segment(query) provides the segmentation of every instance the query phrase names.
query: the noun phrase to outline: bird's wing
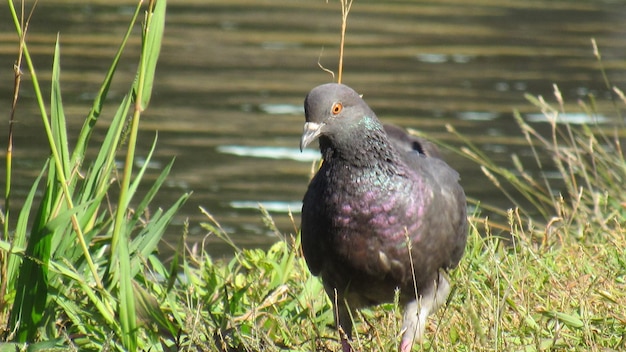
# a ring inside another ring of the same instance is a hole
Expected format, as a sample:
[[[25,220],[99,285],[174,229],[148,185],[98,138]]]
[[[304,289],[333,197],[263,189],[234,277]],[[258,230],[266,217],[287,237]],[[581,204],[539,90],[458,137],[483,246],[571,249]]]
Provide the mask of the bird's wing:
[[[421,247],[426,249],[423,255],[427,255],[427,251],[436,249],[444,259],[444,268],[454,268],[460,260],[463,254],[467,238],[468,230],[466,210],[466,199],[464,191],[459,182],[460,178],[458,173],[442,160],[414,153],[402,153],[403,158],[407,165],[426,183],[433,193],[427,212],[422,218],[422,228],[426,235],[426,237],[435,244],[424,246],[420,243]]]
[[[317,173],[311,181],[303,200],[303,205],[301,219],[301,244],[304,256],[311,273],[316,276],[320,274],[329,252],[330,240],[328,231],[330,224],[322,222],[327,218],[319,215],[324,213],[323,204],[323,194],[326,187],[327,189],[326,179]]]
[[[416,152],[427,156],[442,159],[441,154],[436,145],[426,139],[408,134],[405,130],[397,126],[390,124],[384,124],[383,127],[392,145],[399,153],[410,152]]]

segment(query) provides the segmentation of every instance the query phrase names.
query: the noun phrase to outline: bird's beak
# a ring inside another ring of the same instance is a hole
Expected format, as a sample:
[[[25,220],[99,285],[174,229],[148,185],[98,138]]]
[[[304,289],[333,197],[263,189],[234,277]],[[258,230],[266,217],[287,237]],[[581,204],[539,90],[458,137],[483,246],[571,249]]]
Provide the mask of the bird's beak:
[[[304,124],[304,128],[300,143],[300,149],[301,151],[321,134],[321,130],[324,125],[323,123],[307,122]]]

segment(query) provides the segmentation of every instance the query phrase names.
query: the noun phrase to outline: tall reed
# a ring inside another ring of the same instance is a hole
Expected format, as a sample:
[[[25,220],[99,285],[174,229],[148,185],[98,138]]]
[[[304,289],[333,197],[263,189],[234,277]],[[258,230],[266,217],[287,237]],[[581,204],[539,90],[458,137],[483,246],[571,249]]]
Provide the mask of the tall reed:
[[[160,334],[139,327],[137,311],[158,321],[163,314],[159,305],[147,304],[155,300],[153,290],[147,290],[154,282],[146,268],[156,251],[157,246],[173,216],[189,195],[182,195],[169,209],[153,211],[149,220],[143,218],[152,199],[162,185],[173,163],[166,166],[145,196],[139,198],[137,191],[156,146],[156,137],[144,164],[137,170],[133,169],[138,130],[142,114],[149,104],[165,24],[166,0],[157,0],[144,5],[139,1],[128,28],[78,136],[74,149],[70,147],[60,86],[62,41],[56,39],[49,101],[42,96],[37,72],[28,50],[27,27],[23,12],[19,17],[12,1],[7,1],[20,43],[20,62],[24,61],[32,83],[51,154],[27,197],[11,236],[1,239],[0,246],[7,265],[4,283],[2,315],[9,315],[6,339],[20,343],[32,343],[36,341],[64,341],[69,334],[75,336],[70,343],[80,349],[114,349],[134,351],[149,348],[159,341]],[[101,144],[95,144],[90,138],[105,105],[111,104],[107,96],[117,65],[142,11],[144,15],[141,27],[141,48],[136,76],[128,92],[119,104]],[[106,203],[112,187],[118,186],[119,195],[115,209],[110,210]],[[161,319],[162,328],[176,335],[176,328],[171,322]],[[94,160],[85,165],[87,148],[98,151]],[[115,158],[122,155],[125,161],[121,169],[116,169]],[[40,200],[35,196],[38,190],[44,191]],[[121,183],[114,182],[116,175],[121,175]],[[63,325],[59,326],[59,317],[63,317]],[[9,222],[5,217],[5,229]]]

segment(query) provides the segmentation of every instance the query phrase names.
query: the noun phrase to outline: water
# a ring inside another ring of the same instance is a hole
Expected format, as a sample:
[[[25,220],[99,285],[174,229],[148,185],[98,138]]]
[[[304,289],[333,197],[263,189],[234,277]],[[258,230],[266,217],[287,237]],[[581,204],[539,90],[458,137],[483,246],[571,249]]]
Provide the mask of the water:
[[[194,192],[165,239],[175,244],[185,218],[190,219],[190,242],[202,241],[207,233],[198,224],[206,219],[199,210],[200,205],[212,213],[243,247],[263,247],[277,240],[264,224],[257,206],[263,204],[284,233],[296,232],[286,211],[293,211],[297,228],[300,204],[317,151],[313,148],[300,153],[298,147],[303,120],[302,101],[312,87],[333,80],[317,63],[336,71],[340,16],[338,1],[282,0],[248,1],[219,0],[197,1],[170,1],[163,47],[152,102],[142,119],[139,155],[145,155],[158,131],[158,145],[151,175],[176,156],[173,172],[153,207],[169,205],[184,192]],[[458,146],[443,126],[448,122],[479,145],[496,161],[507,164],[511,153],[528,154],[511,114],[515,108],[539,129],[548,129],[538,110],[524,99],[524,92],[553,101],[553,84],[557,83],[567,104],[567,120],[587,122],[576,102],[595,94],[602,123],[614,121],[616,115],[592,50],[591,38],[595,38],[602,52],[603,64],[613,85],[626,88],[626,28],[623,24],[626,8],[615,1],[457,1],[417,2],[356,0],[349,19],[343,81],[360,92],[382,120],[417,129]],[[53,45],[58,31],[61,39],[62,86],[71,135],[76,136],[133,11],[133,1],[80,2],[40,1],[29,28],[28,41],[43,86],[48,85]],[[16,118],[13,187],[14,205],[18,207],[48,153],[30,83],[26,76]],[[17,41],[4,4],[0,32],[0,110],[9,112]],[[460,173],[468,196],[503,207],[510,205],[488,182],[475,165],[452,153],[445,157]],[[134,38],[120,67],[93,143],[101,140],[107,123],[133,78],[139,42]],[[228,246],[210,237],[206,248],[215,255],[228,254]],[[1,129],[0,145],[6,146],[6,131]]]

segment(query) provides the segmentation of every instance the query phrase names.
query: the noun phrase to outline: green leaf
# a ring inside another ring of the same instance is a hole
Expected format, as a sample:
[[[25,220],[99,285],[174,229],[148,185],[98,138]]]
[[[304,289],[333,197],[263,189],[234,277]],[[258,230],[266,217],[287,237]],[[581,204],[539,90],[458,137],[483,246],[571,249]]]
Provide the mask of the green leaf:
[[[51,187],[47,187],[36,216],[22,263],[19,270],[19,276],[17,281],[15,301],[11,311],[9,326],[13,330],[17,331],[15,338],[16,342],[29,342],[34,339],[47,303],[48,281],[48,264],[50,257],[51,240],[52,234],[46,226],[48,217],[51,212],[51,201],[53,191]]]
[[[131,247],[137,251],[131,262],[131,275],[134,277],[139,271],[141,267],[141,259],[146,257],[155,251],[164,233],[174,216],[190,196],[190,194],[188,193],[180,197],[174,205],[161,215],[161,211],[157,212],[146,226],[133,242],[132,241]]]
[[[140,104],[142,110],[146,109],[150,101],[153,85],[155,72],[158,59],[160,52],[165,22],[166,4],[166,0],[157,0],[153,12],[147,14],[146,27],[144,31],[145,35],[143,42],[142,59],[142,69],[143,81],[138,83],[142,85],[138,88],[142,92]]]
[[[174,339],[178,330],[178,329],[168,318],[161,309],[158,300],[145,289],[135,281],[133,281],[133,285],[135,292],[135,300],[137,312],[137,318],[147,324],[156,324],[160,333],[164,335],[169,335],[169,338]]]
[[[556,319],[562,322],[572,328],[580,329],[584,327],[584,322],[577,316],[563,313],[555,311],[550,311],[544,310],[540,312],[545,316]]]
[[[67,126],[62,102],[60,83],[60,51],[59,38],[57,35],[57,40],[55,44],[55,48],[53,61],[51,87],[51,120],[52,134],[55,141],[55,145],[58,149],[57,153],[61,159],[62,171],[66,178],[69,178],[71,168],[69,154],[66,126]]]
[[[72,156],[72,165],[82,162],[90,137],[107,97],[109,88],[118,65],[120,59],[127,42],[133,30],[141,8],[141,2],[138,2],[133,18],[130,22],[124,37],[101,86],[99,93],[94,100],[92,108],[84,123],[80,133],[74,150]]]
[[[27,229],[29,218],[32,208],[33,200],[40,182],[45,172],[45,170],[48,166],[48,160],[43,169],[35,180],[21,209],[19,214],[14,236],[11,246],[14,249],[23,248],[26,242]],[[18,275],[18,271],[20,264],[22,261],[21,257],[14,255],[8,255],[7,276],[7,286],[10,292],[15,286]]]
[[[138,173],[134,176],[133,181],[128,189],[127,193],[128,195],[127,200],[129,201],[134,195],[140,184],[152,158],[157,142],[158,136],[155,136],[150,150],[143,164]],[[149,202],[154,196],[161,184],[164,180],[159,183],[155,183],[155,184],[136,210],[135,211],[134,219],[130,222],[131,226],[143,212],[145,208]],[[160,178],[167,176],[171,168],[173,161],[173,159],[170,163],[163,171]],[[129,207],[129,204],[123,204],[125,208]],[[156,190],[154,189],[156,185]]]
[[[132,286],[132,277],[127,243],[120,243],[116,254],[119,259],[119,311],[121,327],[122,339],[124,347],[131,351],[137,351],[137,329],[136,322],[135,299],[135,293]],[[122,236],[123,242],[127,240],[126,236]]]

